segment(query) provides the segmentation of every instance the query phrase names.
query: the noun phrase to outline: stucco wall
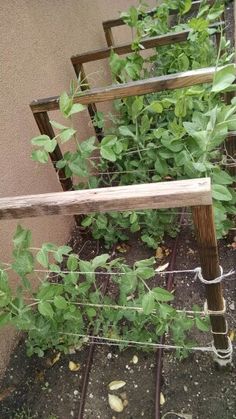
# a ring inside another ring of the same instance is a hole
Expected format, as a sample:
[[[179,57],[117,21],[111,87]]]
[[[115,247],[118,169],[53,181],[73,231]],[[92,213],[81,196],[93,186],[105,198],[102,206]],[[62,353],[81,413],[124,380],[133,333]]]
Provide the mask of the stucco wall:
[[[0,0],[0,122],[1,126],[0,133],[0,165],[1,169],[0,192],[0,197],[55,191],[61,190],[51,164],[42,165],[32,162],[30,158],[31,148],[30,139],[39,133],[28,105],[34,99],[60,94],[64,90],[68,89],[69,83],[74,76],[73,70],[70,62],[70,55],[101,47],[106,45],[102,27],[102,21],[118,16],[118,12],[126,9],[133,4],[138,3],[134,0]],[[52,217],[37,218],[32,220],[22,220],[21,224],[32,229],[35,247],[46,241],[53,241],[59,244],[67,240],[73,221],[70,217]],[[1,221],[0,236],[0,259],[6,262],[10,261],[12,236],[17,223]],[[8,328],[0,331],[0,375],[6,367],[9,355],[14,345],[15,332]],[[95,66],[89,65],[88,71],[97,73],[90,78],[98,79],[96,84],[104,84],[109,81],[104,63]],[[88,118],[80,117],[78,121],[81,139],[89,134]],[[125,30],[120,28],[114,32],[119,42],[124,42],[129,35]],[[156,2],[150,1],[151,6]]]

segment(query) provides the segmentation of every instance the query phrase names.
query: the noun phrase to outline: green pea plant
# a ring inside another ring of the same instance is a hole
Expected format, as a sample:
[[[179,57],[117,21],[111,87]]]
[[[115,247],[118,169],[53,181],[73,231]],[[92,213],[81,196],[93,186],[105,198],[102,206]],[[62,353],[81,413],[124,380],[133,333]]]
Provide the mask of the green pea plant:
[[[112,103],[114,111],[107,116],[100,112],[96,114],[93,123],[103,130],[104,136],[99,144],[94,136],[80,142],[71,120],[73,115],[87,109],[79,103],[73,105],[73,98],[79,99],[81,80],[71,83],[69,95],[64,92],[60,98],[60,112],[70,122],[69,126],[50,121],[58,133],[53,140],[44,134],[32,139],[32,144],[37,147],[32,154],[33,159],[42,163],[47,163],[50,152],[54,150],[57,143],[64,143],[71,140],[75,142],[75,150],[66,152],[57,164],[58,169],[64,168],[67,177],[79,177],[79,183],[75,184],[75,189],[125,185],[211,176],[217,238],[225,236],[234,223],[236,195],[232,185],[235,179],[228,171],[228,167],[236,162],[227,152],[227,138],[229,133],[236,130],[236,102],[234,97],[229,104],[222,103],[222,95],[235,90],[235,66],[231,63],[233,55],[230,45],[221,32],[220,50],[216,51],[212,36],[217,29],[211,27],[212,22],[221,17],[223,10],[222,2],[216,1],[212,6],[203,2],[196,17],[187,17],[191,7],[191,1],[164,1],[152,16],[148,15],[143,4],[136,8],[132,7],[127,13],[122,14],[124,21],[133,29],[133,52],[124,58],[112,52],[110,59],[110,67],[114,82],[120,83],[147,77],[197,69],[211,65],[216,67],[213,83],[116,100]],[[127,240],[130,233],[139,232],[142,241],[154,249],[163,239],[165,234],[174,237],[178,230],[178,220],[176,210],[147,210],[143,211],[112,212],[104,214],[90,214],[83,219],[82,226],[90,229],[94,238],[103,239],[108,247],[119,241]],[[189,28],[189,39],[185,42],[155,48],[147,58],[142,57],[142,39],[148,36]],[[170,28],[169,19],[171,9],[178,10],[176,25]]]
[[[156,343],[156,338],[166,332],[174,344],[184,347],[178,355],[184,356],[194,343],[187,337],[189,332],[194,326],[201,331],[207,331],[209,327],[209,319],[198,312],[200,308],[194,307],[192,318],[184,311],[178,312],[172,304],[174,298],[173,294],[159,287],[150,287],[155,274],[155,258],[138,261],[132,266],[128,266],[119,258],[112,260],[108,254],[102,254],[90,260],[82,260],[75,254],[69,246],[57,246],[52,243],[44,243],[40,249],[31,248],[31,232],[18,225],[13,241],[14,248],[12,262],[8,264],[0,263],[0,326],[11,324],[27,334],[26,342],[28,355],[37,354],[40,358],[48,348],[67,353],[70,348],[79,348],[88,343],[90,331],[96,336],[101,336],[118,343],[121,349],[127,347],[130,341],[139,341],[148,348],[148,343]],[[106,275],[113,290],[104,295],[102,291],[102,283],[95,280],[98,274]],[[17,291],[13,292],[9,284],[8,274],[12,269],[19,278]],[[39,285],[37,290],[32,289],[31,284],[32,275],[37,275]]]

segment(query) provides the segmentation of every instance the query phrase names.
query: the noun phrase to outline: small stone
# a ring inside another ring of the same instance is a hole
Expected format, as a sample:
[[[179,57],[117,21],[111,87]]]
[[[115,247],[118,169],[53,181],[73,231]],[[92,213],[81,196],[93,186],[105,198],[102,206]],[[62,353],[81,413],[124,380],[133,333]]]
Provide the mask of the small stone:
[[[137,364],[138,363],[138,359],[137,355],[134,355],[131,362],[134,364]]]
[[[74,394],[76,397],[79,393],[79,391],[78,390],[74,390]]]
[[[108,353],[107,356],[108,359],[111,359],[112,357],[112,353]]]
[[[123,406],[126,407],[128,404],[128,400],[126,398],[123,402]]]
[[[74,416],[74,412],[72,411],[71,410],[70,414],[73,418]]]
[[[184,387],[183,387],[185,392],[189,391],[188,390],[187,386],[185,384]]]
[[[229,304],[229,308],[233,311],[235,310],[235,303],[233,302]]]
[[[121,399],[124,400],[128,397],[127,396],[126,392],[122,392],[120,395]]]

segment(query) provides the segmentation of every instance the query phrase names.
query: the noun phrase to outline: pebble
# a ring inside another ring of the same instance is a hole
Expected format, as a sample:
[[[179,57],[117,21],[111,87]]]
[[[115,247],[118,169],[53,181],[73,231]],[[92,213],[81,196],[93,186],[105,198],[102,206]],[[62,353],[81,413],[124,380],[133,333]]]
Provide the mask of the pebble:
[[[112,353],[108,353],[107,356],[108,359],[111,359],[112,357]]]
[[[74,416],[74,412],[72,411],[71,410],[70,414],[73,418]]]
[[[235,303],[233,302],[229,304],[229,308],[233,311],[235,310]]]
[[[74,394],[75,396],[79,394],[79,391],[78,390],[74,390]]]

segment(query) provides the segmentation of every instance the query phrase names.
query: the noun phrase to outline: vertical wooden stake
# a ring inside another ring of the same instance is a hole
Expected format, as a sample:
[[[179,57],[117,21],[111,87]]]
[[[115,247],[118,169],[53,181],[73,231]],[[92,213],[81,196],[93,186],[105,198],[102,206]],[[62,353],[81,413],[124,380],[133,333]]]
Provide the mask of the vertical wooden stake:
[[[84,91],[90,89],[86,76],[83,65],[82,63],[78,64],[76,64],[72,63],[73,66],[77,77],[81,76],[80,80],[82,81],[81,90]],[[88,111],[92,122],[92,124],[97,111],[97,108],[95,103],[91,103],[93,104],[88,104]],[[104,135],[103,134],[103,130],[100,128],[93,125],[98,141],[101,142],[102,139]]]
[[[66,175],[64,169],[62,169],[58,170],[56,166],[57,161],[61,160],[63,157],[60,147],[57,145],[54,151],[50,153],[50,157],[52,161],[54,167],[59,176],[59,180],[64,191],[68,191],[73,189],[73,186],[71,178],[66,178]],[[45,134],[49,136],[51,139],[55,137],[55,134],[51,125],[49,119],[47,112],[38,112],[40,113],[35,113],[33,114],[41,134]]]
[[[56,162],[62,159],[63,157],[60,147],[57,145],[54,151],[50,153],[49,154],[56,172],[58,173],[59,180],[64,191],[68,191],[73,190],[73,183],[71,178],[66,178],[66,175],[64,169],[62,169],[58,170],[56,166]],[[55,134],[49,120],[48,113],[46,112],[39,112],[37,113],[33,113],[34,117],[39,129],[41,134],[45,134],[49,136],[51,139],[54,138]],[[81,221],[81,216],[77,215],[74,215],[74,218],[77,225],[79,225]]]
[[[212,204],[204,206],[197,206],[192,208],[194,225],[196,234],[202,272],[202,275],[205,280],[213,280],[221,275],[215,230]],[[210,315],[210,319],[213,332],[220,333],[224,333],[222,334],[213,334],[213,338],[215,347],[221,356],[225,353],[220,353],[220,349],[227,350],[229,344],[227,334],[224,334],[227,330],[227,325],[224,314],[220,315]],[[221,283],[206,285],[206,293],[208,309],[214,311],[220,311],[224,309],[224,303]],[[220,365],[225,365],[231,361],[229,355],[229,359],[222,359],[216,357],[216,362]]]
[[[114,46],[115,43],[114,38],[112,33],[112,29],[110,27],[106,27],[103,25],[105,36],[107,43],[108,47]]]

